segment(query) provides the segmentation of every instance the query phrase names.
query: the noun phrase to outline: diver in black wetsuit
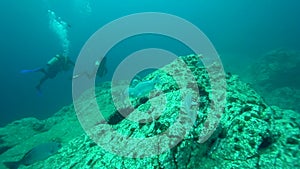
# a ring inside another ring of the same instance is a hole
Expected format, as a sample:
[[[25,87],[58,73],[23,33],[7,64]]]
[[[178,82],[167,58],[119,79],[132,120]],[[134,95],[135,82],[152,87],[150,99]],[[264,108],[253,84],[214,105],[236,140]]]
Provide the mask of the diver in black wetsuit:
[[[37,86],[36,87],[37,90],[40,91],[41,86],[47,79],[51,79],[55,78],[57,74],[61,72],[70,70],[72,66],[73,67],[75,65],[74,62],[69,59],[69,57],[57,54],[56,56],[49,60],[45,68],[39,68],[31,70],[22,70],[21,73],[37,72],[41,72],[45,74],[44,75],[40,80]]]

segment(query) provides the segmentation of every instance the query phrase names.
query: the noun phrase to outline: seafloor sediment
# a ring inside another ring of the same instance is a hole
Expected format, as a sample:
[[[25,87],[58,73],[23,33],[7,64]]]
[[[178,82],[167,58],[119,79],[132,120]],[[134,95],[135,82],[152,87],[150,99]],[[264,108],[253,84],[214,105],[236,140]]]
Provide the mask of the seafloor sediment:
[[[217,102],[211,96],[211,88],[209,78],[205,68],[199,66],[197,56],[191,55],[182,58],[188,66],[197,82],[197,90],[200,97],[192,100],[188,107],[184,107],[186,103],[180,103],[183,93],[187,94],[195,91],[189,82],[188,73],[178,68],[179,59],[146,77],[144,81],[160,76],[160,81],[156,86],[156,90],[149,95],[140,96],[131,100],[135,109],[130,108],[128,103],[119,103],[120,107],[127,112],[128,118],[134,119],[138,113],[146,119],[150,116],[155,116],[154,120],[140,123],[125,119],[119,114],[112,102],[110,83],[105,83],[98,86],[95,92],[98,104],[101,108],[107,121],[112,125],[114,130],[125,136],[136,138],[149,138],[167,132],[178,117],[181,111],[185,114],[189,114],[188,109],[197,106],[197,116],[188,133],[178,130],[174,133],[169,134],[173,139],[185,135],[174,147],[154,156],[142,158],[148,152],[156,152],[157,147],[150,148],[139,144],[129,144],[117,137],[113,137],[110,132],[102,130],[108,126],[101,120],[91,121],[92,126],[89,133],[97,135],[102,145],[113,144],[121,151],[131,149],[133,153],[137,149],[144,150],[134,154],[126,154],[135,158],[124,157],[116,155],[95,144],[83,131],[77,119],[76,114],[72,105],[64,107],[52,117],[42,121],[32,118],[25,119],[14,122],[0,129],[0,161],[11,161],[20,159],[24,153],[37,144],[51,140],[63,142],[63,146],[58,153],[43,161],[37,162],[29,166],[23,166],[19,168],[60,168],[64,169],[101,168],[197,168],[205,169],[218,168],[226,169],[239,168],[258,168],[262,169],[277,168],[300,168],[299,158],[300,136],[300,115],[294,111],[281,109],[274,106],[270,107],[264,101],[249,85],[241,81],[236,75],[226,74],[226,104],[219,123],[214,132],[205,142],[199,143],[202,129],[206,126],[206,121],[211,104]],[[86,113],[95,111],[89,98],[84,95],[80,101],[81,111]],[[185,88],[180,88],[170,74],[179,76],[181,83],[187,83]],[[167,100],[166,107],[154,106],[161,105],[163,99]],[[174,140],[168,139],[165,144],[169,145]],[[117,88],[112,92],[119,92]],[[127,152],[120,152],[123,156]]]

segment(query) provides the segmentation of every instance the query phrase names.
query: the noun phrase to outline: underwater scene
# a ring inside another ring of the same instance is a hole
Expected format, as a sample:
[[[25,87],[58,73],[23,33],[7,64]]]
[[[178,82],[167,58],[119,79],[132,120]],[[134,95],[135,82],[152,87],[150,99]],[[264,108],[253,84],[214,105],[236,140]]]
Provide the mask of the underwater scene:
[[[3,78],[1,82],[0,141],[0,169],[153,169],[295,169],[300,167],[300,1],[264,0],[225,1],[191,0],[187,1],[157,0],[126,0],[122,1],[80,0],[4,0],[0,2],[1,34],[1,62],[0,73]]]

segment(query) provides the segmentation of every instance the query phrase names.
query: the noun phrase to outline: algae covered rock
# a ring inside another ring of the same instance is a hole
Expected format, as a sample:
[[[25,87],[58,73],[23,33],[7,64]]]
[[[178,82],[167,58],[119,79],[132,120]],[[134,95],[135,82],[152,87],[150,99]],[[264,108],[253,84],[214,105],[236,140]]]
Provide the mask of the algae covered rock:
[[[42,132],[48,130],[48,127],[46,127],[45,123],[35,118],[24,118],[26,119],[19,120],[12,123],[8,125],[4,128],[0,128],[0,155],[4,153],[15,146],[16,145],[21,143],[25,140],[23,139],[28,139],[34,135],[40,132]]]
[[[142,79],[143,82],[159,77],[159,83],[154,84],[156,89],[130,98],[126,101],[122,95],[126,86],[121,82],[113,89],[108,82],[98,86],[95,91],[88,91],[76,102],[80,105],[76,110],[77,116],[86,133],[77,132],[77,136],[72,134],[73,138],[64,139],[63,147],[54,155],[47,159],[22,168],[73,168],[150,168],[199,168],[203,169],[218,168],[222,169],[243,168],[299,168],[300,125],[299,114],[290,110],[284,110],[274,106],[268,106],[259,94],[247,84],[241,81],[238,76],[229,74],[223,76],[216,71],[214,76],[209,76],[208,69],[198,65],[199,55],[189,55],[178,59]],[[70,108],[64,113],[59,113],[60,120],[44,134],[54,130],[65,130],[63,126],[72,128],[80,127],[76,121],[74,109]],[[210,79],[224,77],[223,81],[217,81],[213,86]],[[213,70],[220,70],[220,65],[212,64]],[[189,69],[181,69],[179,65],[185,63]],[[63,140],[65,132],[57,132]],[[113,98],[113,94],[119,94],[119,98]],[[103,117],[98,116],[99,108]],[[95,98],[89,96],[96,94],[96,105]],[[225,90],[226,96],[220,91]],[[224,81],[227,85],[224,88]],[[226,98],[226,102],[221,101]]]
[[[3,150],[0,154],[0,168],[5,168],[2,162],[14,161],[18,161],[30,150],[38,145],[48,142],[56,141],[64,144],[68,142],[75,137],[82,134],[83,132],[76,117],[73,107],[71,106],[64,107],[51,117],[47,119],[43,120],[39,120],[35,118],[27,118],[16,121],[0,129],[1,133],[0,140],[0,145],[2,150]],[[22,168],[23,166],[18,167]]]

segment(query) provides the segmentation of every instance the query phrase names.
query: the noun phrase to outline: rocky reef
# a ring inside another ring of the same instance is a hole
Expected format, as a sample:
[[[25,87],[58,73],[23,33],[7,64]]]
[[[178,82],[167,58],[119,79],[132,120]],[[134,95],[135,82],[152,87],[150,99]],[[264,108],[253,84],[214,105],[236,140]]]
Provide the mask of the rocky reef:
[[[36,144],[54,139],[62,142],[63,146],[58,153],[43,161],[37,162],[29,166],[23,166],[19,168],[60,168],[64,169],[99,168],[196,168],[206,169],[217,168],[223,169],[242,168],[258,168],[262,169],[277,168],[300,168],[299,160],[300,156],[300,114],[290,110],[284,110],[277,107],[267,105],[262,97],[246,83],[242,82],[237,75],[225,74],[224,79],[226,83],[226,94],[216,98],[212,95],[213,90],[207,70],[198,64],[198,55],[190,55],[179,58],[168,65],[144,78],[143,81],[148,81],[159,76],[159,83],[155,85],[156,90],[148,94],[133,98],[130,98],[130,102],[114,102],[111,93],[122,93],[124,89],[121,82],[118,87],[112,88],[109,82],[101,84],[95,90],[98,106],[94,106],[88,92],[79,100],[80,110],[75,112],[72,105],[63,108],[51,118],[41,121],[34,119],[24,119],[13,123],[1,129],[0,145],[3,150],[0,155],[1,162],[21,159],[24,153]],[[86,116],[91,116],[86,119],[90,125],[88,131],[84,132],[77,119],[81,112]],[[219,99],[226,98],[222,112],[216,112],[210,105],[217,105]],[[94,107],[101,108],[104,118],[94,118],[92,112],[98,111]],[[203,134],[204,130],[213,124],[213,132]],[[183,62],[188,66],[189,70],[181,70],[179,65]],[[138,142],[125,141],[124,138],[140,138]],[[216,122],[206,123],[212,113]],[[169,136],[155,139],[148,139],[164,135]],[[196,84],[191,84],[191,78],[195,78]],[[196,115],[192,116],[192,110],[196,111]],[[117,133],[125,137],[116,137]],[[174,80],[173,75],[180,78]],[[200,96],[195,98],[189,94]],[[180,82],[186,87],[181,88]],[[214,65],[217,70],[219,65]],[[150,141],[143,142],[146,138]],[[112,128],[116,132],[110,132]],[[193,77],[188,76],[191,72]]]
[[[249,67],[248,74],[249,79],[248,80],[253,86],[265,99],[267,103],[271,105],[275,105],[285,109],[292,109],[300,113],[300,80],[299,76],[300,72],[300,52],[291,50],[283,49],[278,49],[269,52],[260,57],[256,62]]]

